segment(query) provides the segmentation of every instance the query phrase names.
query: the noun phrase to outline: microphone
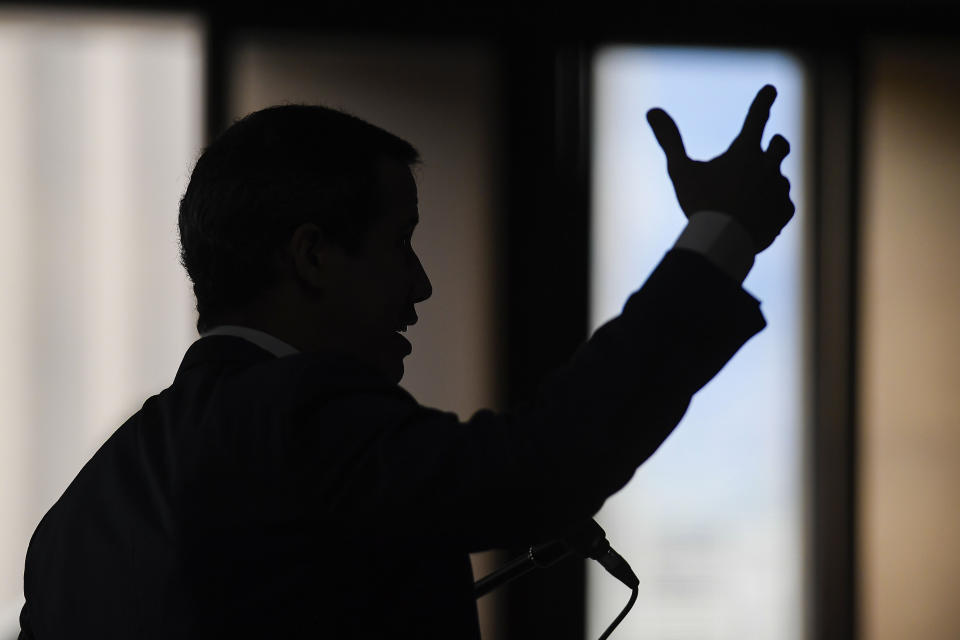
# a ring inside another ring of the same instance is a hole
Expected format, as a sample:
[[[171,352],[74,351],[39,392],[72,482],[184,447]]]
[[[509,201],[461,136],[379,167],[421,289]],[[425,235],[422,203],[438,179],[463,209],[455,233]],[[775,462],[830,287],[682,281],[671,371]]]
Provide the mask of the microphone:
[[[500,586],[536,568],[546,568],[575,553],[581,557],[590,558],[600,563],[606,570],[629,588],[638,589],[639,580],[627,563],[610,545],[606,538],[604,530],[592,518],[570,529],[562,538],[531,547],[526,555],[517,558],[492,573],[477,581],[474,586],[475,597],[479,598]]]
[[[564,538],[565,543],[578,553],[597,561],[611,574],[631,589],[631,596],[625,607],[601,635],[599,640],[606,640],[625,617],[636,601],[639,593],[639,580],[627,563],[610,545],[606,538],[605,531],[592,519],[578,526]]]
[[[514,579],[536,568],[547,567],[574,553],[597,561],[612,575],[631,589],[631,596],[625,607],[600,637],[600,640],[606,640],[627,614],[637,599],[639,591],[639,580],[627,563],[610,545],[603,530],[594,520],[590,519],[574,527],[562,538],[530,548],[526,556],[522,556],[510,562],[500,569],[474,583],[474,597],[479,598],[501,585]]]
[[[607,539],[604,531],[595,520],[591,519],[571,529],[561,541],[572,551],[584,557],[588,557],[598,562],[611,574],[631,589],[638,588],[639,580],[623,557],[613,549]]]

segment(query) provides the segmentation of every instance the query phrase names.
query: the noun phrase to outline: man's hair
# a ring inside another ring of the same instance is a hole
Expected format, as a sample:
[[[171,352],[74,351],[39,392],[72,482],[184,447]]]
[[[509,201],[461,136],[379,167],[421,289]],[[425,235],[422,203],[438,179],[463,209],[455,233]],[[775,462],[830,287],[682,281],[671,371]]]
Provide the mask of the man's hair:
[[[277,257],[295,228],[306,222],[315,222],[331,241],[354,256],[362,247],[369,225],[382,213],[377,168],[382,157],[410,166],[420,161],[416,149],[403,139],[347,113],[316,105],[280,105],[254,112],[234,123],[201,153],[179,206],[180,259],[192,283],[197,302],[197,330],[202,333],[216,324],[224,313],[241,307],[278,280]]]

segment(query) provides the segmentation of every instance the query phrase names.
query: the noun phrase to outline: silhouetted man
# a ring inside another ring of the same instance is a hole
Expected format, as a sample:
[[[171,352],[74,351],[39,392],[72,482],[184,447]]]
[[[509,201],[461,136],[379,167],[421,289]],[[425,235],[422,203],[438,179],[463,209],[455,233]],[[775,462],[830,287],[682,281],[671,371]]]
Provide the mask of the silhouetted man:
[[[677,127],[662,110],[648,113],[689,225],[642,288],[629,298],[621,315],[596,331],[566,365],[548,377],[531,403],[508,414],[481,410],[463,424],[454,414],[423,407],[398,386],[410,345],[401,333],[416,320],[415,304],[431,296],[430,282],[410,242],[418,218],[416,186],[409,168],[418,158],[410,144],[357,118],[316,106],[280,106],[253,113],[230,127],[198,160],[179,210],[182,260],[195,287],[201,337],[188,350],[171,386],[149,399],[97,452],[37,526],[27,554],[21,638],[216,638],[479,637],[468,552],[553,539],[597,511],[674,429],[692,397],[764,323],[758,303],[739,286],[758,252],[768,246],[793,214],[788,183],[778,168],[789,147],[778,135],[764,152],[759,143],[776,91],[765,86],[751,106],[742,131],[725,154],[707,163],[687,159]]]

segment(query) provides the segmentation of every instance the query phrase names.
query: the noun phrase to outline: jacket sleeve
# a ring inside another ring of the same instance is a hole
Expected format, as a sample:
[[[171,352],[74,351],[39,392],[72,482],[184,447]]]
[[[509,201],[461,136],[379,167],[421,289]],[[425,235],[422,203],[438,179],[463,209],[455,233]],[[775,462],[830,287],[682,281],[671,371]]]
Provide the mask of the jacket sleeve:
[[[287,449],[294,482],[304,490],[304,503],[322,517],[351,522],[364,530],[374,527],[436,538],[474,550],[534,542],[554,537],[567,527],[597,512],[606,498],[625,485],[639,465],[655,451],[681,419],[693,395],[716,374],[748,339],[766,326],[756,300],[697,253],[677,249],[669,252],[641,289],[630,296],[621,314],[598,329],[565,365],[547,377],[530,403],[512,412],[479,411],[463,423],[454,414],[421,407],[400,389],[329,395],[317,392],[292,421]]]

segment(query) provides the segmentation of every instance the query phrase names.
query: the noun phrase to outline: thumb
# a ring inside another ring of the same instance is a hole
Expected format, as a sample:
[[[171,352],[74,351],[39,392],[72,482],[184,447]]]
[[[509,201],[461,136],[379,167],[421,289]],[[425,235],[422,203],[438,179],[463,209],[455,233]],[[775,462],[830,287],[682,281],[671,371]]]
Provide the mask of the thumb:
[[[647,120],[659,144],[665,153],[669,168],[689,159],[686,153],[680,133],[673,119],[663,109],[655,108],[647,112]]]

